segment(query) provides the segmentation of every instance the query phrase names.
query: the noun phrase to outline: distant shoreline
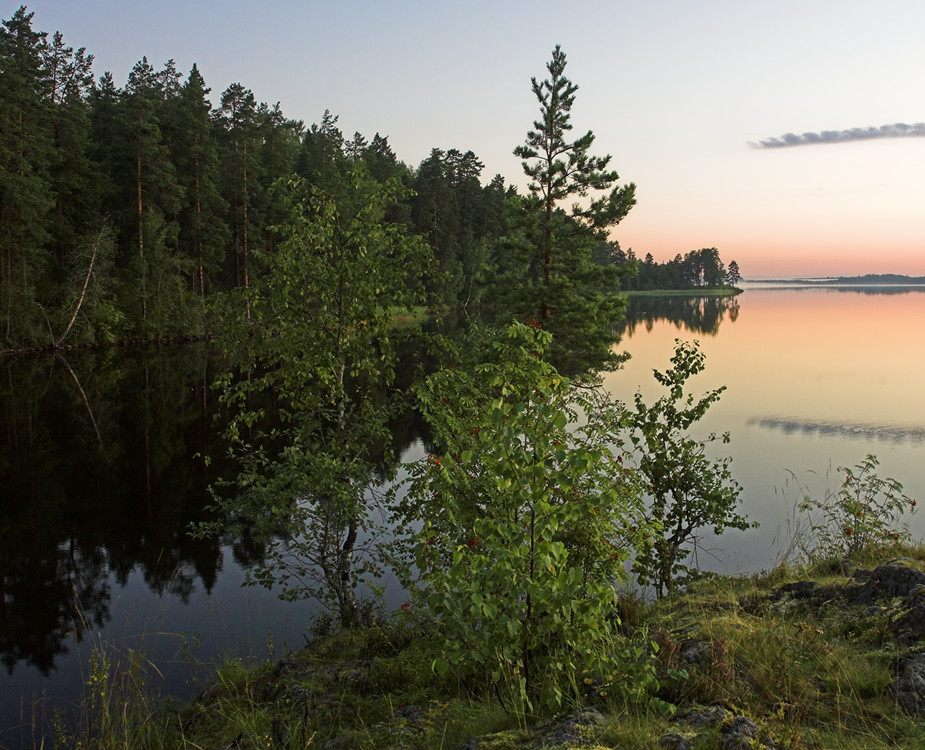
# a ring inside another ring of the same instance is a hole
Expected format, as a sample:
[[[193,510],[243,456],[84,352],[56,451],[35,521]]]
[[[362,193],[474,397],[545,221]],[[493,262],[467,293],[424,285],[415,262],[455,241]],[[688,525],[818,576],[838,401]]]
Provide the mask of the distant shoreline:
[[[862,276],[840,277],[803,277],[776,279],[746,279],[747,283],[766,284],[772,283],[779,284],[828,285],[856,285],[860,286],[881,285],[899,285],[903,286],[920,285],[925,285],[925,276],[911,276],[895,274],[867,274]]]

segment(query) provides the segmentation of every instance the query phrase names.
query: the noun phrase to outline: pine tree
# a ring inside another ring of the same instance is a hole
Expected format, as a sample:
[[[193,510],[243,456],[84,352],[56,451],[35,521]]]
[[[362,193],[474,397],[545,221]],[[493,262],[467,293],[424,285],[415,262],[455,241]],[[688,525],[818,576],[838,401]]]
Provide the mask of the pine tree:
[[[212,280],[219,272],[231,234],[225,219],[228,207],[219,190],[219,167],[217,146],[210,116],[211,105],[207,98],[209,91],[195,63],[180,90],[174,114],[173,157],[177,172],[177,179],[183,190],[183,204],[180,210],[179,244],[182,253],[192,265],[189,289],[203,300]]]
[[[623,219],[635,202],[635,185],[615,186],[619,174],[608,168],[611,156],[596,157],[589,153],[595,139],[592,130],[574,140],[569,140],[571,110],[578,87],[565,76],[566,57],[557,44],[546,67],[550,76],[540,83],[533,77],[531,86],[540,106],[540,117],[528,133],[525,144],[517,147],[513,153],[523,159],[524,173],[530,178],[529,193],[521,205],[525,213],[523,242],[532,249],[532,258],[525,274],[535,313],[554,334],[553,361],[564,363],[563,348],[569,351],[567,360],[582,367],[616,366],[610,351],[613,320],[621,314],[622,304],[612,291],[618,284],[614,267],[594,264],[591,259],[592,247]],[[568,212],[561,204],[571,198],[575,201]]]
[[[234,272],[235,284],[245,289],[250,287],[250,260],[253,223],[251,193],[253,189],[257,123],[257,105],[252,92],[239,83],[233,83],[222,93],[220,106],[214,115],[223,130],[223,183],[225,187],[225,196],[230,206],[235,268]]]
[[[126,292],[134,295],[134,284],[140,298],[137,302],[136,315],[140,312],[139,329],[146,334],[164,333],[172,327],[172,319],[176,313],[175,282],[180,273],[175,255],[178,216],[183,191],[178,184],[169,148],[162,134],[167,97],[178,95],[172,63],[168,62],[165,71],[157,73],[145,57],[132,68],[120,105],[127,151],[122,157],[130,160],[133,232],[129,231],[135,251],[131,262]]]

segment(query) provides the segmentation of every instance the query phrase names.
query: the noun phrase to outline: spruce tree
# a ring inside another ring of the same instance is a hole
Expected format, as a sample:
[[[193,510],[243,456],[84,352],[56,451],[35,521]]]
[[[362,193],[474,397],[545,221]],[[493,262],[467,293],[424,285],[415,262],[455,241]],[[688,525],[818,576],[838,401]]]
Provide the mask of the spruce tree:
[[[32,15],[22,7],[0,27],[0,341],[38,343],[47,333],[40,291],[48,267],[51,219],[54,203],[48,172],[52,149],[48,77],[44,65],[44,57],[47,46],[46,34],[32,30]]]

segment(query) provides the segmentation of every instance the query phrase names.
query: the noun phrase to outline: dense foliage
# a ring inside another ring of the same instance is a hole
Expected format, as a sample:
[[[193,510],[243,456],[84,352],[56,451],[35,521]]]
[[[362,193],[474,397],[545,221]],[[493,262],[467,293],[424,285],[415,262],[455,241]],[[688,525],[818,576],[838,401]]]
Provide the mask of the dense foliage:
[[[33,30],[32,15],[23,6],[0,26],[0,348],[43,347],[213,333],[206,302],[213,294],[251,286],[264,271],[253,256],[275,250],[286,211],[274,183],[296,176],[320,190],[337,191],[348,164],[363,164],[374,181],[398,180],[407,188],[388,218],[425,239],[437,262],[420,279],[432,303],[447,308],[490,310],[503,323],[535,317],[556,335],[552,353],[555,363],[573,373],[614,362],[609,351],[621,313],[620,288],[651,288],[648,263],[634,263],[607,235],[634,204],[634,185],[618,186],[607,156],[592,156],[593,132],[569,140],[571,110],[578,87],[565,76],[565,55],[557,47],[548,66],[549,79],[533,83],[541,115],[517,151],[530,183],[524,196],[498,176],[484,181],[482,161],[469,149],[437,148],[416,168],[400,162],[383,135],[345,137],[328,110],[312,126],[286,116],[279,105],[263,103],[240,82],[213,96],[197,65],[183,75],[170,59],[159,68],[142,57],[121,86],[108,72],[95,78],[91,53],[68,46],[60,35]],[[698,283],[713,284],[715,264],[705,257]],[[639,268],[639,281],[625,278]]]
[[[635,473],[625,470],[613,445],[612,427],[620,421],[613,405],[594,401],[590,392],[576,390],[543,359],[552,337],[535,322],[530,326],[515,324],[504,333],[472,346],[469,361],[439,370],[419,385],[418,394],[425,414],[434,431],[436,452],[411,468],[412,480],[402,504],[400,528],[422,526],[416,535],[415,560],[419,581],[407,583],[417,594],[414,604],[441,632],[438,670],[453,666],[458,674],[491,680],[502,700],[522,708],[539,699],[556,706],[578,694],[581,675],[593,669],[627,671],[629,665],[614,666],[600,656],[617,637],[616,584],[628,580],[624,565],[643,532],[641,497]]]
[[[196,334],[214,328],[206,317],[206,300],[215,293],[251,287],[265,271],[254,256],[276,250],[281,240],[277,229],[288,211],[273,183],[296,175],[308,185],[332,192],[345,187],[345,165],[362,164],[376,183],[398,180],[407,187],[388,218],[425,237],[438,263],[421,277],[434,302],[452,306],[477,304],[491,278],[487,271],[498,238],[505,233],[507,202],[513,191],[499,178],[480,184],[482,165],[472,152],[437,149],[415,170],[398,161],[385,136],[344,138],[330,112],[310,127],[286,117],[279,106],[262,103],[243,84],[233,83],[211,103],[207,83],[195,64],[185,78],[169,60],[159,69],[142,58],[121,88],[108,72],[94,80],[91,55],[32,29],[32,14],[21,8],[0,27],[0,347],[44,346]]]
[[[421,276],[430,258],[422,241],[385,218],[404,190],[394,178],[382,186],[371,179],[363,165],[351,165],[343,176],[344,189],[334,194],[298,181],[278,186],[288,219],[278,230],[281,241],[274,252],[255,251],[252,261],[264,270],[248,288],[236,290],[222,298],[222,346],[230,364],[219,381],[223,401],[231,411],[228,435],[239,470],[217,504],[227,518],[236,519],[236,533],[250,533],[269,549],[255,576],[264,583],[279,581],[290,596],[314,596],[331,601],[344,624],[358,621],[354,566],[359,536],[370,524],[366,496],[390,443],[388,390],[395,379],[395,349],[389,336],[395,310],[413,305],[423,293],[407,280]],[[228,523],[203,524],[206,531],[223,531]]]

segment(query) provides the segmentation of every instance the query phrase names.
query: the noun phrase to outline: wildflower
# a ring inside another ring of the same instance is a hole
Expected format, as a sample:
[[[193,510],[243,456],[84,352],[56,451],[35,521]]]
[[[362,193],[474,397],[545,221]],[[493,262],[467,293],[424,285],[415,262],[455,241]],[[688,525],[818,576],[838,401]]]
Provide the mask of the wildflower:
[[[852,533],[852,529],[851,527],[847,527],[844,533],[848,536],[850,536]]]
[[[404,602],[400,607],[401,610],[408,611],[410,608],[410,602]]]
[[[477,545],[482,541],[480,538],[470,538],[467,543],[468,547],[471,549],[475,547]]]

